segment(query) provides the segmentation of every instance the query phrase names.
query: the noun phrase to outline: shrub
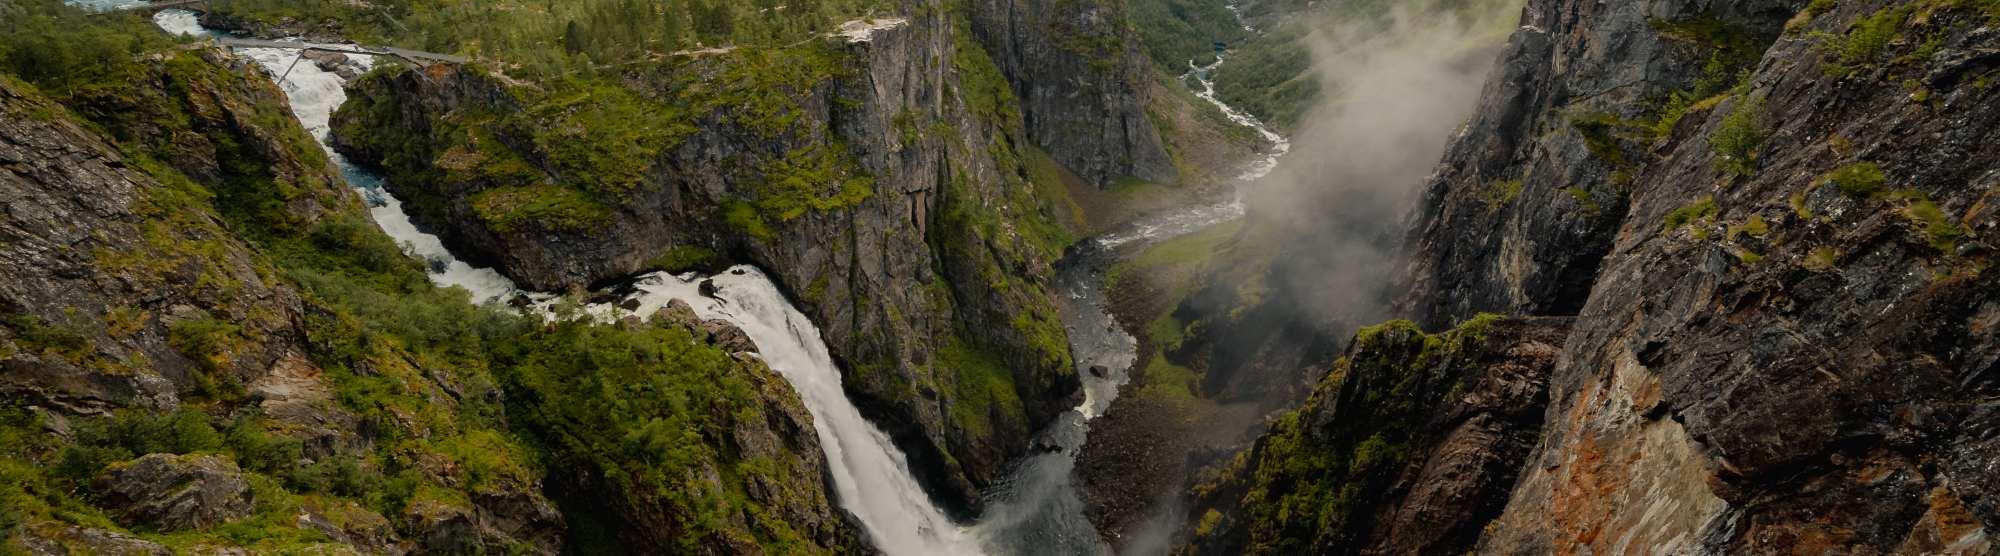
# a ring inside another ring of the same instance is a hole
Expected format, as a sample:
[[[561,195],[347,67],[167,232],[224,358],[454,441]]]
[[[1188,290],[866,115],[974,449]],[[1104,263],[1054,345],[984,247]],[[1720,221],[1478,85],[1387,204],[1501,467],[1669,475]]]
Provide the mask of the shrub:
[[[1719,127],[1709,138],[1710,145],[1724,171],[1732,176],[1745,177],[1753,175],[1758,168],[1760,152],[1769,132],[1767,124],[1763,97],[1749,97],[1740,102],[1730,114],[1723,119]]]

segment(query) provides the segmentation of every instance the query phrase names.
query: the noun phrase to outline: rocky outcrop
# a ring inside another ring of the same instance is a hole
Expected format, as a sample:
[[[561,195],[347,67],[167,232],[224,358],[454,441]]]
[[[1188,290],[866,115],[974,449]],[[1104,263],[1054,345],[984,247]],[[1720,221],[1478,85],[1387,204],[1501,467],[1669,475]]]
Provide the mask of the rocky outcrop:
[[[297,254],[294,237],[339,244],[347,234],[374,233],[360,202],[337,177],[326,156],[289,114],[283,94],[253,63],[215,50],[173,50],[121,66],[122,86],[80,88],[58,103],[9,76],[0,79],[0,195],[7,207],[0,219],[0,391],[11,411],[30,406],[50,425],[13,438],[3,455],[9,470],[93,474],[55,479],[74,487],[31,487],[93,494],[89,504],[72,500],[60,515],[36,509],[8,516],[22,524],[14,543],[34,553],[147,553],[162,547],[111,527],[106,515],[142,534],[171,531],[207,543],[223,542],[217,525],[266,510],[284,514],[284,519],[245,518],[258,533],[283,537],[316,529],[346,548],[375,553],[399,552],[413,523],[398,523],[332,496],[304,501],[276,486],[262,487],[238,463],[281,477],[303,465],[355,461],[387,434],[445,436],[432,429],[378,418],[365,424],[342,399],[322,357],[352,329],[315,328],[330,321],[356,324],[305,293],[271,261]],[[564,528],[532,476],[473,495],[472,505],[492,522],[522,524],[479,545],[555,552]],[[429,390],[428,410],[450,416],[462,406],[450,391],[484,396],[460,374],[438,372],[414,384]],[[376,377],[412,367],[408,352],[391,350],[356,367]],[[394,258],[374,262],[406,269],[420,282],[413,263]],[[447,469],[429,484],[450,483],[461,470]],[[235,422],[227,442],[213,429]],[[428,451],[445,468],[452,459]],[[232,455],[177,455],[218,451]],[[353,367],[338,372],[353,381]]]
[[[549,115],[542,92],[513,87],[474,68],[439,66],[377,75],[355,83],[351,100],[335,117],[337,140],[354,161],[381,167],[420,225],[439,232],[462,257],[490,264],[531,289],[568,289],[648,271],[688,253],[757,264],[769,273],[816,324],[846,372],[845,385],[867,413],[897,438],[931,488],[968,507],[1037,430],[1076,403],[1079,385],[1045,280],[1062,241],[1012,147],[1023,132],[1018,108],[983,48],[958,36],[949,13],[933,5],[902,22],[886,22],[864,40],[834,37],[782,49],[672,58],[662,71],[630,74],[620,83],[640,95],[668,95],[706,110],[669,123],[689,127],[635,164],[645,169],[614,196],[583,182],[533,126],[493,119],[492,114]],[[575,212],[495,214],[521,188],[578,196]],[[807,76],[771,83],[775,65],[794,66]]]
[[[1402,307],[1429,323],[1444,322],[1481,310],[1578,315],[1552,378],[1546,426],[1501,514],[1478,540],[1478,551],[1500,553],[1679,551],[1727,553],[1980,553],[1993,550],[1985,533],[2000,522],[1990,502],[1990,414],[1995,368],[1993,245],[1996,113],[1991,9],[1920,2],[1845,2],[1835,6],[1756,2],[1728,4],[1670,1],[1612,4],[1550,0],[1530,2],[1476,119],[1456,141],[1431,188],[1412,240],[1411,290]]]
[[[1554,318],[1515,320],[1483,317],[1434,337],[1403,321],[1363,330],[1301,409],[1280,416],[1266,435],[1194,489],[1185,553],[1443,554],[1465,552],[1497,514],[1540,430],[1549,377],[1570,321]]]
[[[209,528],[248,515],[253,507],[250,487],[242,472],[234,463],[209,455],[188,455],[152,454],[112,467],[99,479],[95,488],[100,502],[107,508],[117,513],[119,521],[127,526],[172,531]]]
[[[1140,41],[1131,26],[1125,4],[1063,0],[976,0],[966,3],[972,33],[987,47],[1019,97],[1029,139],[1080,177],[1100,187],[1108,187],[1123,177],[1159,183],[1176,183],[1180,178],[1162,138],[1147,112],[1154,69],[1139,51]]]
[[[302,332],[294,325],[301,304],[296,293],[265,274],[248,249],[228,234],[213,213],[188,209],[184,200],[194,192],[178,184],[162,184],[145,172],[161,162],[130,159],[109,143],[63,118],[42,116],[65,108],[13,87],[0,88],[6,116],[0,123],[0,191],[11,207],[0,220],[0,312],[6,320],[0,326],[0,393],[68,412],[99,413],[120,407],[173,408],[183,396],[210,394],[223,385],[253,382],[296,348]],[[183,155],[173,161],[194,176],[221,176],[218,159],[242,153],[221,153],[209,138],[243,130],[242,149],[282,149],[282,143],[256,141],[270,136],[254,123],[261,114],[251,93],[280,99],[275,87],[243,85],[241,75],[200,73],[158,64],[145,76],[156,81],[78,101],[70,110],[104,110]],[[272,167],[301,178],[333,179],[321,156],[317,171],[308,163]],[[292,215],[310,219],[335,200],[301,196]],[[181,128],[159,123],[167,110],[194,112]],[[196,126],[217,134],[203,137],[188,132]],[[187,95],[167,95],[166,86],[182,88]]]
[[[1430,323],[1447,322],[1481,311],[1575,316],[1548,380],[1547,408],[1530,452],[1509,464],[1521,474],[1509,487],[1452,493],[1430,507],[1504,507],[1481,531],[1431,524],[1452,551],[1488,553],[1991,553],[1990,531],[2000,523],[1993,501],[1995,372],[2000,372],[2000,288],[1991,263],[2000,217],[1993,200],[2000,186],[1994,51],[2000,49],[1991,7],[1917,1],[1722,4],[1668,0],[1618,4],[1533,0],[1485,92],[1480,115],[1457,137],[1427,194],[1411,239],[1410,291],[1400,308]],[[1241,546],[1229,514],[1191,516],[1190,551]],[[1247,536],[1251,553],[1345,538],[1252,521],[1270,536]],[[1325,494],[1291,487],[1240,491],[1250,500]],[[1282,422],[1244,459],[1263,462],[1289,426]],[[1306,443],[1313,451],[1350,445],[1333,436]],[[1422,354],[1400,354],[1389,361],[1430,362]]]
[[[1992,72],[1992,68],[1947,68],[1963,53],[1995,48],[1989,13],[1910,2],[1867,2],[1797,16],[1791,33],[1770,47],[1742,87],[1707,110],[1690,110],[1635,175],[1628,214],[1551,385],[1550,427],[1485,549],[1504,552],[1651,546],[1725,552],[1919,551],[1920,546],[1955,546],[1954,551],[1990,551],[1984,533],[1999,524],[1982,469],[1993,466],[1988,404],[1994,391],[1996,278],[1989,265],[1995,220],[1996,91],[1967,81],[1927,81],[1942,71]]]
[[[1676,92],[1695,101],[1723,92],[1773,39],[1793,12],[1792,2],[1772,0],[1715,4],[1694,2],[1530,3],[1483,92],[1475,115],[1453,142],[1428,187],[1409,232],[1407,288],[1398,308],[1427,326],[1439,327],[1484,311],[1544,315],[1575,315],[1583,306],[1624,219],[1636,177],[1650,156],[1647,123]]]

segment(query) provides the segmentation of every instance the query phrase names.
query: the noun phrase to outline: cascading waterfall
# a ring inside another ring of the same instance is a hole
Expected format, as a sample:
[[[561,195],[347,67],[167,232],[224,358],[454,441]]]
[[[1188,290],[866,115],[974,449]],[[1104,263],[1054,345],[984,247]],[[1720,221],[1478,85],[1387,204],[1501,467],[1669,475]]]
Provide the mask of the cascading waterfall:
[[[639,309],[629,311],[611,303],[586,307],[584,312],[606,319],[632,314],[648,315],[677,298],[689,304],[702,318],[724,320],[743,330],[752,339],[771,368],[788,380],[812,414],[816,433],[827,455],[839,504],[858,518],[876,547],[888,554],[940,555],[977,554],[979,549],[929,498],[914,479],[906,459],[885,433],[861,416],[842,389],[841,376],[815,326],[783,297],[774,283],[759,270],[746,265],[707,279],[718,287],[714,297],[699,296],[699,276],[644,275],[634,283]],[[329,116],[345,100],[344,79],[309,62],[292,64],[299,52],[279,49],[247,48],[238,52],[257,61],[273,75],[286,75],[281,83],[299,120],[327,151],[347,181],[367,201],[377,224],[412,255],[430,263],[430,278],[441,286],[465,288],[481,304],[526,294],[544,308],[553,297],[522,292],[509,280],[491,269],[476,268],[452,256],[438,237],[418,231],[404,212],[400,201],[381,188],[381,178],[353,165],[329,146]],[[167,10],[156,16],[156,23],[172,33],[207,35],[189,11]],[[349,55],[365,67],[369,57]]]

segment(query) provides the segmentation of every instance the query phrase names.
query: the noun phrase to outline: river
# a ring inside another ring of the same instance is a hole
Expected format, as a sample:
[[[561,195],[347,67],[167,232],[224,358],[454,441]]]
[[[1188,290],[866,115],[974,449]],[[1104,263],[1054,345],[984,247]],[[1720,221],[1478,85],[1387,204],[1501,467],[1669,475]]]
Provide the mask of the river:
[[[1120,327],[1111,313],[1105,289],[1107,271],[1116,263],[1149,246],[1240,218],[1246,213],[1241,194],[1275,169],[1290,149],[1289,141],[1253,117],[1217,99],[1211,72],[1228,61],[1225,53],[1209,66],[1192,66],[1184,79],[1200,86],[1196,96],[1216,106],[1232,121],[1255,131],[1270,144],[1262,154],[1245,166],[1221,201],[1152,214],[1079,244],[1057,266],[1056,287],[1063,300],[1061,312],[1085,391],[1085,401],[1041,432],[1035,444],[1055,449],[1020,460],[1001,482],[984,494],[988,510],[973,530],[987,550],[996,554],[1031,555],[1067,554],[1090,555],[1111,553],[1085,512],[1085,508],[1071,480],[1076,458],[1088,437],[1089,423],[1109,410],[1136,359],[1137,339]],[[1100,366],[1106,371],[1102,377],[1089,370]]]
[[[954,524],[918,486],[905,457],[879,428],[865,419],[842,391],[842,378],[815,326],[782,295],[778,287],[759,269],[742,265],[713,276],[653,274],[637,277],[620,303],[590,305],[584,311],[600,318],[650,314],[675,298],[690,304],[701,318],[726,320],[749,335],[767,363],[793,386],[809,410],[828,461],[839,505],[855,515],[876,547],[891,555],[1021,554],[1108,554],[1070,484],[1070,472],[1093,419],[1108,409],[1134,360],[1135,340],[1110,317],[1103,290],[1104,271],[1124,253],[1240,217],[1245,209],[1237,195],[1220,202],[1157,214],[1081,244],[1058,267],[1057,287],[1064,299],[1062,313],[1085,389],[1085,401],[1042,432],[1036,444],[1056,448],[1018,461],[1003,481],[986,493],[988,511],[973,525]],[[557,296],[523,291],[493,269],[474,267],[453,256],[437,236],[420,231],[374,173],[352,164],[329,146],[329,116],[346,100],[344,78],[308,62],[294,64],[298,51],[261,48],[238,49],[277,76],[299,121],[322,144],[350,186],[367,202],[375,222],[412,256],[428,262],[430,280],[441,286],[464,288],[475,302],[485,303],[527,296],[543,314]],[[1226,55],[1207,67],[1192,68],[1188,76],[1204,86],[1196,95],[1216,105],[1233,121],[1253,128],[1273,146],[1247,168],[1237,182],[1245,185],[1270,172],[1290,147],[1283,137],[1217,99],[1207,73],[1226,62]],[[189,11],[164,10],[154,20],[167,32],[213,37]],[[698,295],[703,280],[718,286],[715,297]],[[1098,365],[1111,371],[1100,377],[1087,370]],[[363,68],[373,62],[365,56],[351,56]],[[621,308],[626,300],[637,300],[637,310]],[[90,2],[107,7],[123,0]]]

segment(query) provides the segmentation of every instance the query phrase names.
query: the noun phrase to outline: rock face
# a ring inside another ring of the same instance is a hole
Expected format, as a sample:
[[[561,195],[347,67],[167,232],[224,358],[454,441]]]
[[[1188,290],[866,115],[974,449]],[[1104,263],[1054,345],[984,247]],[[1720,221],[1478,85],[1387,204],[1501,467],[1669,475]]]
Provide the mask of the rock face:
[[[1428,327],[1443,327],[1483,311],[1576,315],[1586,300],[1623,221],[1636,176],[1648,155],[1627,136],[1643,132],[1628,124],[1650,117],[1672,93],[1716,95],[1775,38],[1792,11],[1791,2],[1761,0],[1717,4],[1710,10],[1696,2],[1528,3],[1521,28],[1512,36],[1482,94],[1475,116],[1448,150],[1423,199],[1408,239],[1412,261],[1400,309]]]
[[[382,167],[418,222],[440,233],[460,256],[492,264],[524,286],[548,290],[573,288],[649,270],[661,259],[692,251],[763,266],[815,323],[847,373],[844,384],[866,413],[897,438],[930,488],[967,507],[1037,430],[1078,401],[1079,385],[1045,279],[1060,247],[1012,147],[1024,133],[1019,108],[983,48],[958,36],[947,11],[933,5],[860,41],[826,39],[776,53],[674,59],[667,73],[715,86],[738,81],[744,71],[770,72],[753,64],[801,62],[753,56],[802,56],[825,77],[761,88],[789,117],[777,120],[736,102],[719,103],[670,148],[592,225],[571,228],[552,222],[502,224],[479,202],[518,186],[489,172],[514,155],[546,181],[573,186],[528,130],[492,124],[483,114],[519,112],[542,100],[473,69],[441,66],[363,79],[334,121],[341,148],[358,162]],[[774,183],[827,187],[823,174],[785,174],[803,161],[824,161],[843,174],[840,198],[817,198],[796,212],[768,210],[782,201]],[[671,78],[634,74],[627,83],[647,94],[704,96]],[[464,144],[463,137],[491,132],[492,138]]]
[[[297,348],[298,294],[262,274],[248,249],[229,235],[211,213],[180,210],[168,185],[158,183],[138,166],[153,162],[130,160],[108,143],[64,119],[31,116],[61,107],[10,87],[0,90],[7,117],[0,124],[0,197],[9,201],[0,223],[0,332],[8,347],[0,350],[0,392],[27,402],[78,413],[97,413],[120,407],[173,408],[182,397],[223,382],[248,383]],[[103,109],[140,122],[167,106],[194,112],[193,125],[213,135],[134,125],[185,155],[175,161],[190,176],[220,176],[218,158],[250,153],[220,151],[210,137],[241,136],[246,140],[232,144],[246,151],[283,148],[256,121],[256,98],[282,98],[274,87],[240,85],[241,75],[182,74],[157,66],[148,79],[120,95],[94,97],[74,109]],[[300,197],[294,215],[307,220],[335,205],[360,206],[348,196]],[[331,179],[324,164],[316,168],[293,161],[271,167],[296,179]],[[231,330],[198,347],[177,339],[197,330]],[[160,87],[170,83],[188,92],[165,101]]]
[[[990,51],[1020,97],[1029,138],[1080,177],[1100,187],[1109,187],[1118,179],[1130,177],[1157,183],[1175,183],[1180,178],[1158,130],[1146,110],[1153,69],[1140,52],[1140,41],[1129,25],[1128,7],[1118,2],[1079,2],[1064,0],[975,0],[967,3],[973,35]]]
[[[118,512],[119,520],[127,526],[144,527],[167,531],[204,529],[248,515],[251,511],[252,499],[248,482],[235,464],[215,456],[152,454],[110,468],[94,487],[104,506]]]
[[[1822,3],[1713,3],[1670,0],[1624,3],[1532,0],[1474,121],[1456,141],[1428,194],[1412,239],[1407,312],[1433,324],[1484,311],[1575,316],[1549,381],[1545,425],[1508,494],[1462,492],[1452,503],[1506,507],[1476,538],[1480,553],[1989,553],[2000,516],[1994,501],[1996,372],[2000,372],[2000,278],[1992,270],[2000,176],[2000,99],[1992,53],[2000,47],[1992,7],[1897,1]],[[1196,522],[1193,549],[1210,547]],[[1280,535],[1287,542],[1324,538]]]
[[[2000,523],[1991,501],[1991,405],[2000,340],[1993,332],[1996,274],[1989,269],[2000,177],[1994,173],[2000,93],[1970,81],[1929,79],[1944,72],[1991,73],[1992,66],[1953,67],[1960,54],[1998,47],[1989,14],[1944,8],[1917,18],[1918,2],[1845,3],[1830,12],[1799,16],[1798,28],[1764,52],[1745,88],[1707,112],[1689,111],[1636,174],[1628,213],[1551,385],[1551,423],[1505,514],[1482,546],[1502,552],[1653,546],[1732,552],[1917,552],[1939,544],[1974,553],[1990,550],[1984,534]],[[1843,50],[1853,33],[1881,33],[1912,38],[1869,51]],[[1726,147],[1747,128],[1763,139],[1743,150]],[[1931,52],[1910,55],[1927,36]]]
[[[758,552],[768,543],[794,549],[859,550],[857,530],[834,505],[811,417],[791,387],[752,356],[725,353],[748,347],[739,330],[706,331],[685,304],[671,308],[658,325],[687,360],[663,361],[658,341],[638,346],[626,369],[649,378],[694,368],[731,381],[697,408],[645,403],[664,417],[720,424],[669,442],[698,472],[661,478],[657,446],[623,434],[630,411],[540,430],[516,421],[543,391],[524,384],[520,354],[472,337],[515,329],[509,340],[543,340],[552,331],[524,317],[481,313],[455,293],[434,287],[376,226],[287,108],[283,94],[252,62],[217,51],[177,49],[119,67],[130,86],[79,88],[59,104],[9,75],[0,75],[0,312],[0,485],[0,546],[36,554],[126,554],[295,550],[376,554],[501,552],[552,555],[602,530],[631,533],[611,541],[678,553],[696,537],[723,552]],[[438,311],[482,327],[442,349],[364,310]],[[582,459],[631,472],[617,480],[574,485],[544,462]],[[554,431],[635,454],[608,457],[520,439]],[[630,341],[632,330],[569,322],[571,332]],[[575,343],[551,342],[532,354],[576,362]],[[557,489],[591,506],[565,514],[546,492]],[[571,520],[624,525],[579,534]]]
[[[1483,527],[1500,512],[1506,496],[1540,430],[1549,376],[1570,320],[1559,318],[1504,320],[1489,316],[1434,337],[1405,321],[1364,330],[1302,408],[1279,417],[1269,433],[1195,489],[1183,554],[1288,553],[1343,554],[1356,553],[1413,554],[1463,553],[1478,539]]]

